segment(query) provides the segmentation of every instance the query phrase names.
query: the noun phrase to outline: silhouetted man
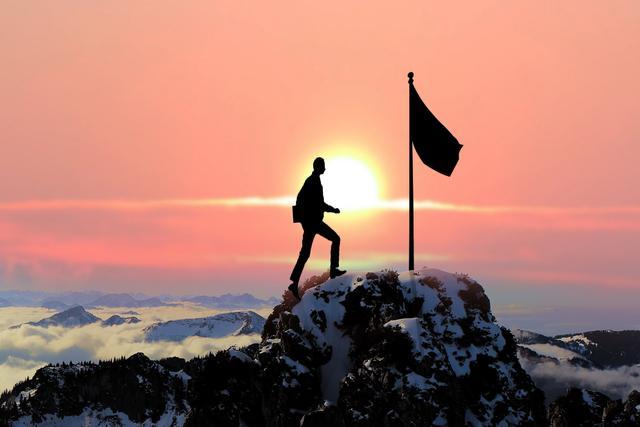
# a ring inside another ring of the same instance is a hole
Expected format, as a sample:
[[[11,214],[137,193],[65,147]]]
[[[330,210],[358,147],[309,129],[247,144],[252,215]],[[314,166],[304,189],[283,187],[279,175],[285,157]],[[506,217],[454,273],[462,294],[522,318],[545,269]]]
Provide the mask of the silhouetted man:
[[[313,241],[316,233],[331,241],[330,276],[332,278],[342,275],[347,271],[338,269],[339,261],[339,252],[340,238],[336,232],[323,221],[324,212],[340,213],[340,210],[324,203],[323,190],[320,177],[325,171],[325,161],[319,157],[313,161],[313,172],[306,180],[297,197],[296,204],[299,216],[293,220],[299,220],[303,229],[302,247],[297,261],[290,276],[292,282],[288,288],[296,298],[300,299],[298,292],[298,284],[304,266],[310,255]]]

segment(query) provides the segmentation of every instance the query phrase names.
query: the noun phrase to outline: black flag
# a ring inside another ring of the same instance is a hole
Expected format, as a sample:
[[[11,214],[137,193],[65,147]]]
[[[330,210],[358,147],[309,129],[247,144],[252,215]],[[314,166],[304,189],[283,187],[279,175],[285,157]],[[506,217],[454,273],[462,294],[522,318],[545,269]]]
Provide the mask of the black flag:
[[[459,159],[459,153],[462,147],[457,140],[448,130],[429,110],[421,99],[412,82],[412,72],[410,78],[410,138],[416,151],[423,163],[438,172],[447,176],[451,175]]]

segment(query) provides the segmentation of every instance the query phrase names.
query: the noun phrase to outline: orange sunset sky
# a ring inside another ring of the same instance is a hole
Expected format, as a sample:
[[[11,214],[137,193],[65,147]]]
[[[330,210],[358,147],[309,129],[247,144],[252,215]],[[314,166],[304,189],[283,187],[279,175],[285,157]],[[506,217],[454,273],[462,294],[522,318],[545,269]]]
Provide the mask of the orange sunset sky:
[[[338,207],[360,196],[358,185],[333,185],[352,180],[348,168],[330,167],[332,159],[348,159],[374,178],[366,183],[375,196],[325,220],[342,236],[342,267],[352,271],[385,268],[406,269],[407,229],[408,71],[415,72],[415,85],[425,102],[464,146],[458,166],[450,178],[437,174],[415,160],[416,224],[416,264],[471,274],[487,287],[491,299],[520,305],[525,302],[605,303],[607,294],[633,295],[608,302],[638,304],[640,293],[640,168],[640,3],[634,0],[541,2],[537,1],[400,2],[378,1],[131,1],[7,0],[0,8],[0,289],[129,291],[153,294],[248,292],[261,296],[281,294],[300,246],[301,226],[291,223],[290,205],[317,155],[326,157],[325,199]],[[328,267],[329,243],[317,237],[304,277]]]

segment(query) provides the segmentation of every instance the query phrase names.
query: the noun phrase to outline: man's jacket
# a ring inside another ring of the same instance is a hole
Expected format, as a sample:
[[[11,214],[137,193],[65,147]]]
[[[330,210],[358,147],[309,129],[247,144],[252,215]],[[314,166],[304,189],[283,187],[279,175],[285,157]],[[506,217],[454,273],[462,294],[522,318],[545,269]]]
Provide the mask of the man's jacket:
[[[307,178],[297,196],[296,203],[301,212],[302,216],[301,223],[312,223],[321,222],[323,219],[325,211],[329,212],[334,211],[334,208],[324,202],[323,189],[319,175],[313,174]]]

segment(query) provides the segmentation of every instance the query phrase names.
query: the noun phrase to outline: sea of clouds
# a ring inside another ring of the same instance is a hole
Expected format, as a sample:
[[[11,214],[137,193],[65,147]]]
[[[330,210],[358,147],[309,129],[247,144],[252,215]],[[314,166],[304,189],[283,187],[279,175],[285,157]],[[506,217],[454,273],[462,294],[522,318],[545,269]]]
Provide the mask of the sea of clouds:
[[[95,361],[130,355],[141,351],[153,359],[175,356],[187,359],[234,346],[244,346],[260,341],[258,334],[219,338],[189,337],[180,342],[168,341],[148,342],[144,340],[144,328],[156,322],[179,319],[204,317],[232,310],[219,310],[206,308],[198,305],[185,303],[170,307],[134,308],[141,323],[105,327],[95,324],[75,328],[53,327],[45,328],[27,325],[14,329],[9,327],[27,322],[34,321],[53,315],[55,311],[41,308],[27,307],[14,307],[0,308],[0,391],[11,388],[15,383],[33,375],[37,369],[49,363],[90,360]],[[104,320],[115,313],[123,316],[132,316],[126,313],[131,308],[109,309],[87,310]],[[254,310],[264,316],[269,315],[270,309]]]
[[[606,394],[609,398],[625,400],[632,390],[640,390],[640,365],[606,369],[593,369],[575,366],[563,361],[557,364],[551,362],[537,363],[530,362],[525,359],[520,360],[523,367],[532,378],[537,386],[545,391],[547,403],[565,393],[568,387],[578,387],[600,392]]]
[[[44,328],[27,325],[14,329],[9,327],[32,321],[37,321],[55,314],[53,310],[35,307],[12,307],[0,308],[0,390],[9,389],[16,383],[34,374],[37,369],[49,363],[90,360],[95,361],[130,355],[141,351],[153,359],[175,356],[187,359],[235,346],[243,346],[261,341],[258,334],[219,338],[189,337],[181,341],[145,341],[143,329],[156,322],[179,319],[205,317],[232,310],[213,309],[190,303],[182,303],[172,306],[145,308],[114,308],[92,309],[88,311],[105,320],[112,315],[131,316],[127,311],[134,310],[141,323],[105,327],[95,324],[74,328],[54,327]],[[521,364],[534,380],[537,386],[544,390],[549,401],[564,393],[569,385],[602,392],[613,398],[625,398],[632,389],[640,390],[640,366],[599,370],[573,366],[565,362],[557,363],[531,363],[522,358]],[[270,308],[254,310],[265,317],[271,312]]]

